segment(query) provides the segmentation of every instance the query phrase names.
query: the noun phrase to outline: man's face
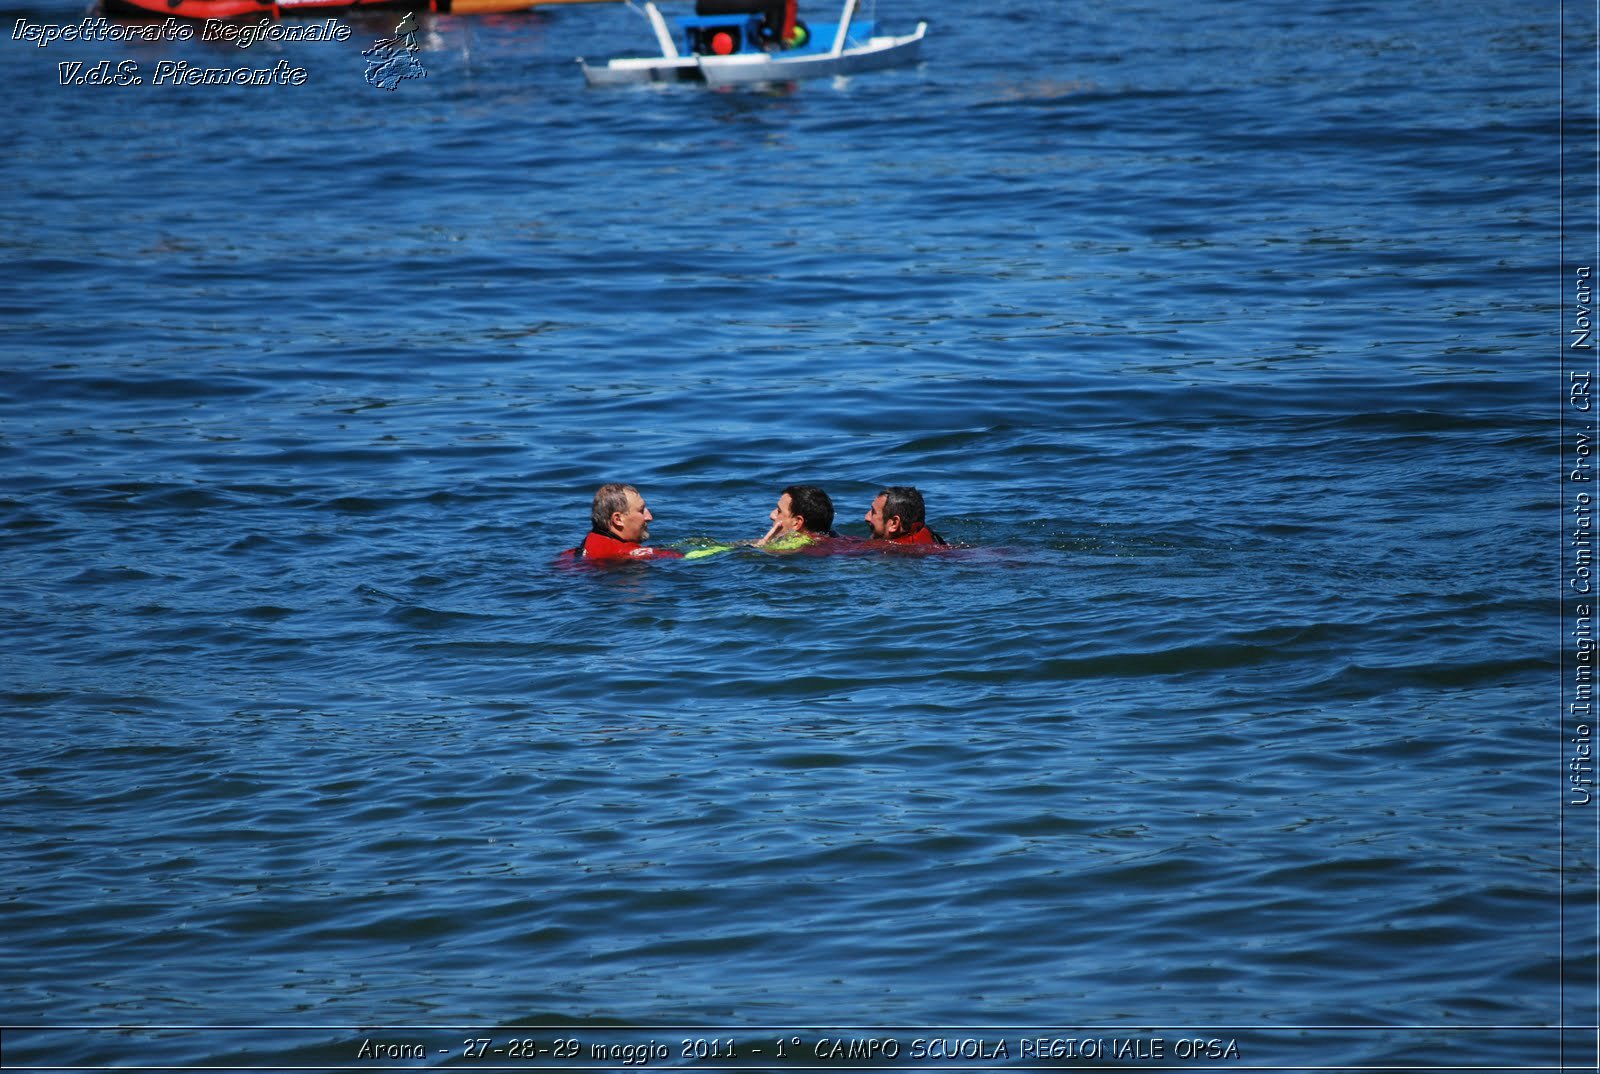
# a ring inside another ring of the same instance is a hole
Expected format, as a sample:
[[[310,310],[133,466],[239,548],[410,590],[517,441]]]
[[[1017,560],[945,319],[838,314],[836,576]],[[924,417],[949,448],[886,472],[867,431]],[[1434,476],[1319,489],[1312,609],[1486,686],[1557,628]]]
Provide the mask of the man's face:
[[[898,518],[886,521],[883,517],[883,509],[886,502],[886,495],[879,495],[874,500],[865,516],[865,520],[871,529],[873,537],[877,539],[885,539],[892,536],[891,527],[898,532]]]
[[[781,495],[774,510],[769,515],[769,519],[785,533],[792,533],[801,530],[804,522],[803,517],[793,513],[791,496],[786,493]]]
[[[611,525],[614,535],[621,540],[633,542],[641,542],[648,539],[648,524],[653,518],[642,497],[633,491],[625,493],[628,507],[625,511],[614,512],[611,519]]]

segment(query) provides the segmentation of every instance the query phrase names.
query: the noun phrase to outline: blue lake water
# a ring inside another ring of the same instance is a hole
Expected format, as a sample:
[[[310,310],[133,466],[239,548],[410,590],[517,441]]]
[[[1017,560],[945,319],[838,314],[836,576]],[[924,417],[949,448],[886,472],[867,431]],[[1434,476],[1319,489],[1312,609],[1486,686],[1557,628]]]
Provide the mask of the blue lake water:
[[[834,1027],[1082,1027],[1077,1036],[1244,1038],[1230,1065],[1499,1068],[1591,1058],[1594,1020],[1592,858],[1563,841],[1564,755],[1556,642],[1561,508],[1556,449],[1557,80],[1563,43],[1553,5],[1293,2],[984,6],[880,1],[884,29],[931,23],[918,67],[749,92],[586,89],[573,59],[649,48],[644,20],[619,4],[475,18],[419,17],[424,76],[387,91],[366,84],[363,51],[394,30],[394,13],[345,16],[346,42],[0,42],[7,110],[0,219],[0,697],[5,715],[0,1020],[11,1026],[429,1026],[509,1038],[503,1027]],[[551,564],[584,533],[595,486],[634,481],[655,511],[654,543],[760,536],[783,485],[823,484],[851,534],[880,486],[915,483],[956,555],[816,557],[757,553],[582,571]],[[5,1064],[342,1065],[360,1034],[10,1032]],[[156,63],[268,67],[283,58],[307,72],[302,86],[154,86]],[[140,86],[60,86],[59,63],[135,62]],[[0,22],[73,23],[81,6],[12,4]]]

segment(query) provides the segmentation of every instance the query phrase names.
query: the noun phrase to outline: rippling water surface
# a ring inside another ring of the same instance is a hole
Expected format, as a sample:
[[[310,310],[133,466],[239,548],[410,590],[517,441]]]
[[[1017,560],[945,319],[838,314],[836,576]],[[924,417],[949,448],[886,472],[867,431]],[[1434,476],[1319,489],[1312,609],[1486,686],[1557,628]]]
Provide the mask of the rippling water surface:
[[[1208,1027],[1554,1026],[1563,1021],[1559,729],[1552,568],[1559,545],[1549,378],[1557,26],[1545,7],[1297,2],[984,6],[880,2],[880,25],[931,24],[920,67],[750,92],[586,90],[572,58],[646,47],[645,23],[622,5],[422,21],[426,76],[388,92],[366,85],[361,51],[392,30],[393,15],[351,17],[348,43],[2,43],[7,113],[0,306],[0,593],[5,723],[0,1021],[33,1025],[1097,1026]],[[655,542],[758,536],[784,484],[824,484],[848,533],[883,484],[916,483],[956,553],[924,557],[731,555],[590,571],[551,564],[586,529],[589,495],[604,480],[637,482],[656,514]],[[1556,1034],[1321,1034],[1240,1063],[1550,1065]],[[303,87],[59,87],[59,61],[269,65],[283,56],[309,72]],[[152,1039],[139,1062],[295,1061],[282,1036]],[[113,1041],[66,1032],[11,1041],[11,1062],[130,1062]],[[73,21],[77,7],[12,7],[2,20]]]

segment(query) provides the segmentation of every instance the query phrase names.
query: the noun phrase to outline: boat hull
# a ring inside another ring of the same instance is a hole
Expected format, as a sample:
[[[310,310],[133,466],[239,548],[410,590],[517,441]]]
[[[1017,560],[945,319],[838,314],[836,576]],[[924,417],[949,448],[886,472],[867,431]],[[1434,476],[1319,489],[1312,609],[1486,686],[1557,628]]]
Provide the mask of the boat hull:
[[[126,18],[152,18],[227,19],[261,17],[275,18],[300,15],[324,15],[329,12],[357,9],[401,9],[460,15],[491,14],[525,10],[546,5],[600,2],[600,0],[101,0],[101,10],[107,17]]]
[[[274,0],[101,0],[102,14],[112,18],[136,18],[229,19],[255,17],[278,18],[280,13]]]
[[[898,36],[878,36],[840,50],[797,54],[756,52],[725,55],[694,55],[674,57],[618,58],[601,65],[579,60],[586,80],[591,87],[652,83],[688,82],[719,86],[784,82],[808,78],[841,76],[917,62],[927,25],[920,22],[912,33]]]

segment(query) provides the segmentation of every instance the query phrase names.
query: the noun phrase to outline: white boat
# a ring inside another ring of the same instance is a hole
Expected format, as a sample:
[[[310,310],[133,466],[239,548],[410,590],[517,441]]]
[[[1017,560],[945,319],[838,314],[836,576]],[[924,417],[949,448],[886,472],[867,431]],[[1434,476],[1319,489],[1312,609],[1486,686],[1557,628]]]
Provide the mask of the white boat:
[[[659,56],[616,58],[596,65],[578,58],[588,85],[598,86],[661,82],[695,82],[715,86],[792,81],[798,79],[852,74],[917,61],[927,24],[920,21],[913,32],[896,36],[876,35],[874,22],[857,17],[857,0],[844,0],[838,22],[807,24],[794,16],[794,0],[697,0],[695,16],[676,18],[676,34],[653,1],[641,5],[660,48]]]

